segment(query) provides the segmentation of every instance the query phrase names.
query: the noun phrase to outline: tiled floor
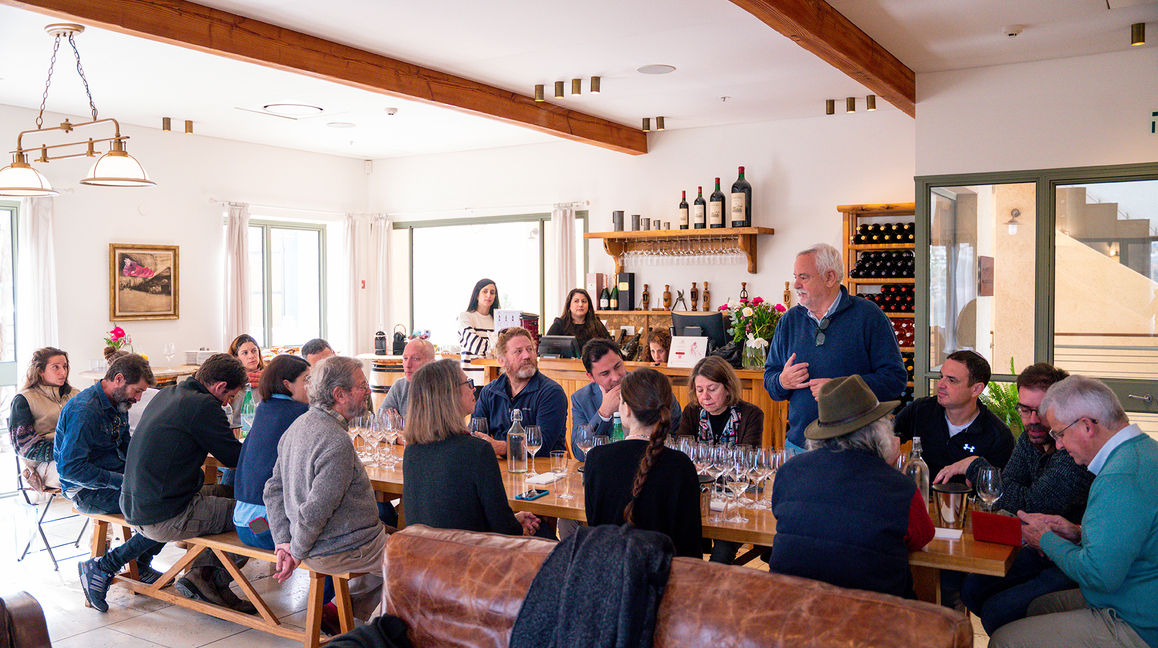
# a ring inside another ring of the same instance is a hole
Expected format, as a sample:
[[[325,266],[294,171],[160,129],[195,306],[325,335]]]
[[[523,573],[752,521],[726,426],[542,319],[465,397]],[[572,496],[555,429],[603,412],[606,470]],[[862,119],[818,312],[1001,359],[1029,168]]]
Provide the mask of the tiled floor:
[[[29,591],[44,608],[53,648],[277,648],[301,645],[292,641],[143,596],[137,596],[115,585],[108,595],[110,610],[106,615],[86,607],[79,587],[76,565],[82,557],[87,557],[90,532],[86,530],[79,549],[69,545],[55,550],[61,568],[55,572],[46,552],[32,553],[20,563],[16,560],[35,522],[21,497],[0,499],[0,592]],[[308,579],[303,571],[281,585],[270,577],[268,564],[252,561],[244,571],[264,600],[286,624],[301,627],[304,622]],[[83,523],[82,519],[74,518],[45,526],[53,545],[75,541]],[[167,566],[180,557],[182,550],[169,546],[159,555],[156,564]],[[975,634],[974,648],[985,648],[989,640],[976,617],[972,617]],[[58,500],[52,507],[49,517],[72,513],[68,501]]]

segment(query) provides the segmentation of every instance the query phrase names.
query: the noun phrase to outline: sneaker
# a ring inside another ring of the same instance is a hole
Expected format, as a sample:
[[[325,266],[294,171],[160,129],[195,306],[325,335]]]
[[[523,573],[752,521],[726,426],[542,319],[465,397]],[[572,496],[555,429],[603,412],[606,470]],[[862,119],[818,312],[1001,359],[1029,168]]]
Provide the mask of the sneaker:
[[[78,563],[79,583],[86,599],[93,608],[103,613],[107,613],[109,608],[105,598],[112,579],[113,575],[101,569],[98,565],[98,559],[94,558]]]
[[[184,577],[178,580],[175,585],[176,589],[184,596],[191,599],[205,602],[220,606],[227,607],[224,601],[211,584],[202,579],[198,569],[192,569]]]
[[[161,577],[164,574],[154,569],[149,565],[142,565],[138,564],[138,578],[140,582],[151,585],[157,582]]]

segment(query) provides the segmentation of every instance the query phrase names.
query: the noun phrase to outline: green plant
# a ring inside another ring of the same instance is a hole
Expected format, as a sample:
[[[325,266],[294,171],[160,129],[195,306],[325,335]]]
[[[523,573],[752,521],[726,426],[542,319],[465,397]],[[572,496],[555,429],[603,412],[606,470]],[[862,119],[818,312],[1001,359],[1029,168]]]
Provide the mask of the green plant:
[[[1022,432],[1021,418],[1017,410],[1018,400],[1018,392],[1016,383],[1010,383],[990,381],[985,391],[981,394],[980,399],[985,406],[1007,424],[1016,437]],[[1012,356],[1010,362],[1011,373],[1017,374]]]

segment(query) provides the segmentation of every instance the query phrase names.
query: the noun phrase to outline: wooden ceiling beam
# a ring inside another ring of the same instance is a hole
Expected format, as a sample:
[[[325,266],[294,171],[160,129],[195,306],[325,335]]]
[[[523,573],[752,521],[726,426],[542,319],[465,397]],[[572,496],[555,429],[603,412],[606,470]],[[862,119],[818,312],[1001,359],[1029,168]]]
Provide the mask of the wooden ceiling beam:
[[[553,136],[634,155],[647,154],[647,138],[643,131],[511,92],[465,78],[422,67],[238,15],[181,0],[0,0],[5,4],[92,26],[309,76],[391,96],[428,103],[529,128]]]
[[[910,116],[915,118],[915,76],[913,71],[823,0],[730,0],[735,4],[749,12],[766,24],[859,82]]]

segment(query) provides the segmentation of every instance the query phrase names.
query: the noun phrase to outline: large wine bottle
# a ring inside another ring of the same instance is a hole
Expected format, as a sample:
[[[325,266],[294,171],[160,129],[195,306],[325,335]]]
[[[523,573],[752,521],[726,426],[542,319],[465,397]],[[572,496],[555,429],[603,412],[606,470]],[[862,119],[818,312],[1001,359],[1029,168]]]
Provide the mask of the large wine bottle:
[[[751,185],[745,178],[744,166],[740,166],[738,178],[733,184],[731,188],[731,227],[735,228],[742,227],[750,227],[752,223],[751,212]]]
[[[616,284],[612,289],[610,293],[609,302],[609,310],[619,310],[619,296],[618,285]]]
[[[710,228],[721,228],[725,227],[724,217],[725,201],[725,197],[720,188],[720,177],[715,178],[715,191],[710,195],[708,210],[708,224]]]
[[[601,292],[599,298],[599,309],[604,311],[611,310],[610,303],[610,292],[607,287],[604,287]]]
[[[684,230],[689,229],[689,206],[686,200],[686,190],[681,190],[681,200],[679,204],[679,229]]]
[[[693,204],[692,225],[693,229],[702,229],[706,228],[706,203],[702,194],[702,186],[698,186],[698,196]]]

